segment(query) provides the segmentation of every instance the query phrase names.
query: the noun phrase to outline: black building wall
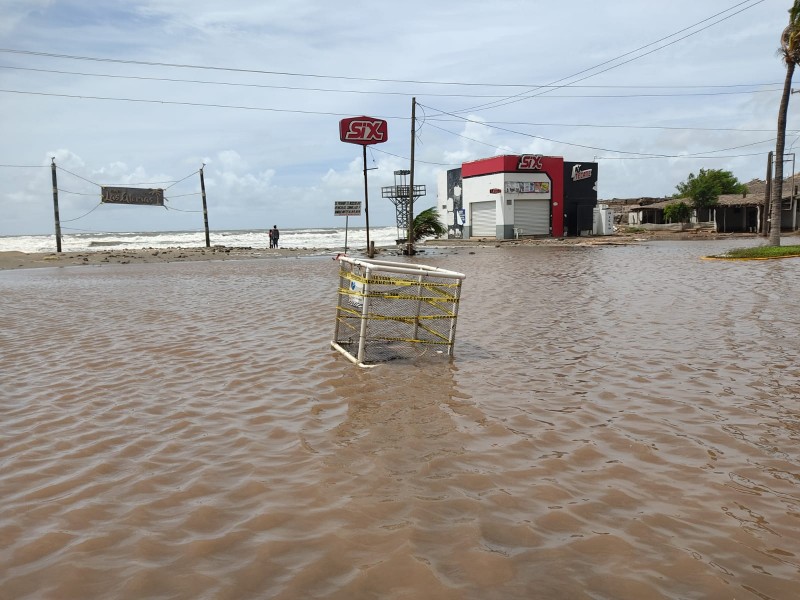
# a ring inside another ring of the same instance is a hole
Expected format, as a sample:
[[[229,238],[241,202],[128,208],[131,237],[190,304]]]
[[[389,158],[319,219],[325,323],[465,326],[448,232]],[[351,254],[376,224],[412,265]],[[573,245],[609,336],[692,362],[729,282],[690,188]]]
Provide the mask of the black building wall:
[[[598,163],[570,162],[564,161],[564,219],[565,235],[572,236],[580,235],[581,231],[593,231],[593,210],[597,204]]]

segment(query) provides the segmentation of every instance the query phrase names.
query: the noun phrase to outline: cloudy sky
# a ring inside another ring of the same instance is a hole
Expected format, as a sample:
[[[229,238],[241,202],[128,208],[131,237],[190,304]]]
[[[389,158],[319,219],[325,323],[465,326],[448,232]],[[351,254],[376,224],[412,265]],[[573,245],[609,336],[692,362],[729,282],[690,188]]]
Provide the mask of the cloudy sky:
[[[676,185],[701,168],[726,168],[742,182],[766,175],[767,152],[774,149],[776,119],[785,70],[776,52],[792,0],[626,0],[547,2],[540,0],[363,2],[359,0],[123,0],[2,0],[0,22],[0,235],[53,233],[51,159],[56,158],[61,220],[66,231],[202,230],[199,169],[203,167],[211,230],[344,226],[333,214],[334,200],[364,200],[362,148],[339,141],[339,119],[364,114],[388,120],[389,142],[368,148],[370,225],[394,225],[395,209],[379,190],[394,183],[394,170],[409,168],[412,97],[417,99],[415,183],[427,185],[427,195],[416,202],[417,210],[436,204],[436,174],[470,160],[501,154],[537,153],[599,164],[598,196],[605,199],[672,195]],[[168,208],[99,205],[100,185],[165,187]],[[800,123],[791,104],[787,153],[800,146]]]

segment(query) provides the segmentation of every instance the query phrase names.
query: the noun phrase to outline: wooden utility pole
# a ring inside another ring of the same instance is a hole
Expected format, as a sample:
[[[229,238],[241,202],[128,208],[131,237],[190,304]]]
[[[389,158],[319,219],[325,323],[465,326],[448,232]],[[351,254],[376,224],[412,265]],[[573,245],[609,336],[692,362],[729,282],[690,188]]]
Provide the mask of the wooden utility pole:
[[[204,221],[205,237],[206,247],[209,248],[210,246],[210,238],[208,221],[207,206],[206,194],[204,180],[204,172],[203,172],[205,164],[203,164],[199,172],[200,176],[202,198],[203,212]]]
[[[412,100],[411,125],[411,139],[410,162],[409,197],[408,206],[408,221],[407,244],[407,254],[412,256],[415,252],[413,242],[413,212],[414,193],[415,149],[415,117],[416,99],[414,96]]]
[[[62,253],[61,232],[58,199],[57,176],[56,171],[55,158],[52,157],[51,171],[52,179],[52,186],[54,209],[55,226],[56,250],[58,253]]]

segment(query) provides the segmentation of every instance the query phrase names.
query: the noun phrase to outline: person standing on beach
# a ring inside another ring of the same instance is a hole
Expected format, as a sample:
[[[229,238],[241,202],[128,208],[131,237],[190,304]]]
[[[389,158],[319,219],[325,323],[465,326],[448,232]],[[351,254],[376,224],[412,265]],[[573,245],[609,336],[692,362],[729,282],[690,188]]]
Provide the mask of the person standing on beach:
[[[272,228],[271,233],[272,247],[274,248],[278,248],[279,239],[280,235],[279,231],[276,225],[273,225],[273,230]]]
[[[269,248],[271,249],[275,247],[274,242],[274,228],[269,230],[268,234],[269,238]]]

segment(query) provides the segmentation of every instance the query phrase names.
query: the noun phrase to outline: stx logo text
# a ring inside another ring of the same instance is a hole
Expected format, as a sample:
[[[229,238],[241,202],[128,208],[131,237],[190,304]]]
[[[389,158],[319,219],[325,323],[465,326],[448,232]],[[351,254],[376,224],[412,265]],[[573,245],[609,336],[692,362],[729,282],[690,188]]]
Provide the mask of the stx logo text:
[[[387,141],[388,137],[387,121],[366,117],[355,117],[346,119],[340,120],[340,140],[344,142],[365,145],[381,143]]]
[[[543,170],[543,155],[524,154],[519,156],[517,168],[519,170]]]

